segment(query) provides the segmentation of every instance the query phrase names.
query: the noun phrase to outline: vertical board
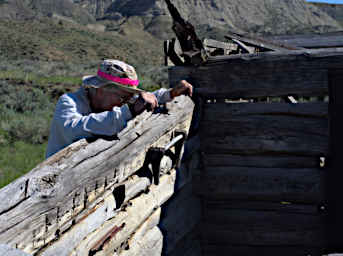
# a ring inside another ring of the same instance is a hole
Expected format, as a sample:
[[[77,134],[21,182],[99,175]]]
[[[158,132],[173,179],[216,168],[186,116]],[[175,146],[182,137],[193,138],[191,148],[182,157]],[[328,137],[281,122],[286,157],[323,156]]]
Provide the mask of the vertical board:
[[[330,70],[329,75],[329,83],[330,103],[329,107],[330,119],[330,142],[331,158],[329,162],[328,173],[329,191],[330,238],[333,250],[343,251],[343,245],[341,235],[343,228],[343,204],[342,200],[343,188],[342,183],[343,179],[342,164],[341,160],[342,156],[341,152],[343,143],[343,124],[342,120],[343,112],[343,69],[336,70]]]

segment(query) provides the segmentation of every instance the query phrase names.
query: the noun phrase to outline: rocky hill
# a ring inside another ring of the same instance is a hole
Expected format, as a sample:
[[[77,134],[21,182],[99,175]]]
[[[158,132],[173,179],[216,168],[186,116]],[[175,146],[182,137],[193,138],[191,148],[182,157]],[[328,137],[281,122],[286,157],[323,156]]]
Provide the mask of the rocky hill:
[[[311,4],[313,5],[317,8],[326,13],[331,17],[337,21],[343,26],[343,4],[334,4],[316,3]]]
[[[322,32],[342,30],[342,19],[338,14],[339,7],[334,7],[330,5],[315,5],[306,3],[305,0],[251,0],[247,1],[233,0],[174,0],[173,2],[185,18],[196,24],[199,30],[206,32],[216,30],[220,32],[225,30],[248,31],[257,33],[272,34],[307,33],[314,32]],[[96,20],[101,21],[107,20],[107,26],[111,29],[117,29],[129,22],[134,26],[143,25],[143,29],[151,33],[156,37],[165,39],[169,34],[169,29],[171,22],[164,0],[0,0],[0,18],[23,19],[47,16],[63,17],[74,20],[83,24],[92,23]]]

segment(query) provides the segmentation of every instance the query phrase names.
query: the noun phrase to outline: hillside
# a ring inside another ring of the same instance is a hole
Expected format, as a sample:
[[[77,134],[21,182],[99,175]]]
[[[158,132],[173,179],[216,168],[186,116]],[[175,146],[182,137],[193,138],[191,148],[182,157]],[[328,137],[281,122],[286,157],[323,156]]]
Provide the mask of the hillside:
[[[312,3],[312,5],[324,12],[337,21],[342,27],[343,25],[343,4],[334,4],[316,3]]]

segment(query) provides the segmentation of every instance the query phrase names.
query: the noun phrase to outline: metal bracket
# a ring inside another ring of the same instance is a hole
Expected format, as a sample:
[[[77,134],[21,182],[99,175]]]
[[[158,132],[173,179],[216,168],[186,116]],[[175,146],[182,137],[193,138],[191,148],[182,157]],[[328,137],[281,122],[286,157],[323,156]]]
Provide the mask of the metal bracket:
[[[172,168],[179,167],[180,165],[182,154],[181,154],[184,143],[188,135],[183,131],[175,131],[175,137],[164,147],[154,147],[149,149],[146,156],[145,162],[143,167],[149,168],[148,165],[151,164],[153,183],[158,186],[159,182],[160,172],[161,172],[160,167],[161,161],[164,156],[169,156],[172,160]],[[175,147],[175,153],[171,151],[171,147]]]

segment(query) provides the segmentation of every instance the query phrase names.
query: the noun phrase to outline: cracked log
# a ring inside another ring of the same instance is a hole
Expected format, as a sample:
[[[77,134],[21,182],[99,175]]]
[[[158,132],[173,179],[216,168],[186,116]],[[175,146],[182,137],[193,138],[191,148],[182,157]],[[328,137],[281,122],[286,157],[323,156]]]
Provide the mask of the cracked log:
[[[137,172],[143,165],[147,150],[152,147],[163,146],[173,138],[175,130],[188,132],[191,120],[194,105],[188,97],[180,96],[172,102],[167,104],[168,114],[154,114],[146,112],[128,123],[128,127],[118,134],[118,139],[112,140],[99,139],[92,143],[82,140],[73,144],[49,158],[26,175],[0,190],[0,242],[20,249],[31,254],[39,252],[42,248],[57,240],[76,225],[96,211],[101,203],[113,207],[117,201],[113,199],[106,199],[113,191],[117,187],[125,183],[125,193],[134,197],[136,192],[146,187],[151,182],[139,176],[139,182],[126,187],[131,181],[127,179]],[[124,198],[127,202],[130,196]]]

